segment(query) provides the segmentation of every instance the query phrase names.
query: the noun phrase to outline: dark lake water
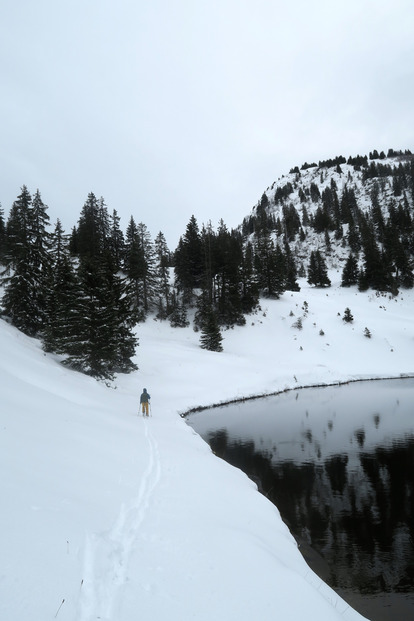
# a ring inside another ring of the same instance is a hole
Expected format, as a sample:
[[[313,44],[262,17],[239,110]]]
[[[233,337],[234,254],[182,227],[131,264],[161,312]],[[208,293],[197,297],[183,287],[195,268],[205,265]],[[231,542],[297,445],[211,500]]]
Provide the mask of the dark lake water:
[[[187,421],[209,444],[217,455],[242,470],[257,483],[260,490],[276,505],[299,545],[303,555],[314,571],[362,614],[373,621],[407,621],[414,618],[414,379],[350,383],[344,386],[304,389],[289,392],[273,397],[220,407],[191,415]]]

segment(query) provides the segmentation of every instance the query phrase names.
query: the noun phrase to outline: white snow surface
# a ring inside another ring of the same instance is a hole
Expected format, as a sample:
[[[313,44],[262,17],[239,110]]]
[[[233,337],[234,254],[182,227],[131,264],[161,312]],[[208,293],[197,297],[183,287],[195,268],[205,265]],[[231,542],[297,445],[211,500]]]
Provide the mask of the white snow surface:
[[[413,291],[405,291],[395,298],[338,287],[339,273],[330,273],[334,286],[323,290],[311,288],[302,280],[300,293],[286,292],[280,300],[262,300],[261,311],[247,318],[247,325],[224,331],[224,353],[207,352],[199,347],[199,335],[192,328],[172,329],[168,323],[150,319],[138,326],[137,373],[118,377],[110,387],[61,366],[55,357],[43,353],[40,343],[0,320],[1,374],[0,447],[1,506],[0,521],[0,618],[9,621],[72,620],[139,621],[246,621],[257,620],[310,621],[358,620],[362,618],[308,568],[278,511],[242,472],[219,460],[179,415],[189,408],[296,387],[365,378],[396,377],[414,374],[414,336]],[[138,402],[143,386],[151,393],[152,417],[138,416]],[[348,325],[341,320],[346,306],[351,309],[355,321]],[[291,327],[302,316],[303,329]],[[363,336],[367,326],[373,338]],[[303,301],[309,304],[305,315]]]

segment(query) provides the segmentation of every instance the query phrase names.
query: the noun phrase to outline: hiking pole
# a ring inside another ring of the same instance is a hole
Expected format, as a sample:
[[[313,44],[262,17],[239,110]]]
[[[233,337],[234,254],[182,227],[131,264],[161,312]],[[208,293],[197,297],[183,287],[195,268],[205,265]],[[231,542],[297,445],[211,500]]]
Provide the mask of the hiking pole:
[[[151,402],[149,401],[150,414],[152,418],[152,411]]]

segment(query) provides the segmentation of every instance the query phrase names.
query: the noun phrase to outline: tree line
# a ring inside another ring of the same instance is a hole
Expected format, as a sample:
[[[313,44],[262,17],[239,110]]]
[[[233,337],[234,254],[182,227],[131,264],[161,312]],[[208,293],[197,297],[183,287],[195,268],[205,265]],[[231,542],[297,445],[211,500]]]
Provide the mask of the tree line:
[[[153,242],[146,226],[131,216],[124,235],[116,209],[110,214],[103,200],[90,193],[70,234],[65,234],[59,218],[51,231],[50,220],[39,190],[32,196],[25,185],[11,207],[7,221],[0,209],[0,260],[3,266],[1,280],[4,290],[1,313],[24,333],[41,338],[45,350],[61,355],[64,364],[97,377],[110,378],[117,372],[127,372],[137,368],[133,360],[138,340],[134,333],[135,326],[153,312],[159,320],[167,320],[175,327],[188,326],[188,309],[193,309],[195,330],[200,330],[200,347],[221,352],[222,337],[220,327],[245,324],[245,315],[257,306],[260,294],[277,297],[288,287],[297,288],[295,265],[287,243],[283,248],[271,239],[270,232],[266,227],[255,243],[247,242],[239,230],[229,231],[222,220],[215,231],[210,223],[199,228],[196,218],[192,215],[174,253],[170,251],[161,231]]]
[[[137,368],[134,360],[138,340],[135,333],[137,323],[145,321],[150,313],[176,327],[188,326],[190,311],[194,329],[200,332],[200,347],[215,351],[222,351],[222,328],[245,324],[245,316],[257,308],[260,296],[277,298],[287,290],[299,291],[298,277],[306,277],[309,284],[320,287],[330,287],[326,259],[337,245],[348,250],[342,273],[342,286],[357,285],[361,291],[370,288],[395,293],[399,287],[413,287],[414,225],[412,206],[414,191],[414,163],[394,167],[391,176],[385,177],[381,164],[371,164],[363,175],[363,183],[370,184],[370,206],[362,210],[350,178],[339,193],[334,178],[323,188],[314,181],[307,187],[299,183],[300,173],[296,173],[296,179],[276,188],[273,195],[265,192],[250,216],[236,230],[228,230],[222,219],[215,230],[210,222],[201,226],[192,215],[175,251],[171,252],[161,231],[153,241],[145,224],[131,216],[124,234],[116,210],[109,212],[104,200],[90,193],[71,232],[66,235],[58,219],[53,228],[39,190],[32,196],[25,185],[12,205],[7,220],[0,208],[0,262],[3,266],[1,277],[3,292],[0,313],[26,334],[41,338],[45,350],[58,354],[66,365],[97,377],[109,378],[118,372],[127,372]],[[295,206],[290,200],[295,190],[299,195]],[[385,194],[386,183],[391,184],[392,193]],[[321,183],[326,169],[321,169]]]

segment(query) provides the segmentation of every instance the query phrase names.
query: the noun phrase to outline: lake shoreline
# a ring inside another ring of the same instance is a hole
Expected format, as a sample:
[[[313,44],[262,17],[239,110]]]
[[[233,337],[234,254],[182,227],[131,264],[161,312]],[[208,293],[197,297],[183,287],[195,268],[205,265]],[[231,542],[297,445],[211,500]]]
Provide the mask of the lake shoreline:
[[[315,466],[318,477],[315,487],[306,491],[310,469],[300,472],[289,467],[285,469],[292,483],[301,479],[302,492],[310,496],[330,481],[333,486],[317,501],[313,498],[314,508],[325,522],[331,536],[339,531],[330,525],[333,515],[344,510],[350,515],[352,497],[358,507],[359,500],[354,497],[355,489],[363,487],[362,480],[355,475],[355,458],[364,453],[364,469],[375,478],[376,470],[368,469],[367,456],[373,449],[373,442],[381,431],[388,447],[395,446],[390,430],[408,422],[413,431],[409,405],[412,392],[406,393],[404,380],[410,380],[408,386],[411,392],[412,374],[401,374],[397,376],[358,378],[342,381],[289,388],[268,394],[218,404],[216,412],[207,413],[203,418],[203,411],[212,410],[211,406],[194,411],[195,419],[190,425],[197,430],[197,413],[201,412],[201,426],[197,432],[208,441],[213,452],[246,473],[256,484],[259,491],[281,511],[289,493],[270,474],[272,460],[293,464],[295,457],[290,448],[297,447],[302,463],[309,463],[312,451],[317,458]],[[308,533],[304,521],[300,528],[295,528],[294,509],[286,511],[286,506],[282,518],[295,540],[303,558],[312,571],[354,609],[373,621],[404,621],[411,616],[414,609],[414,593],[407,584],[408,592],[401,592],[402,584],[388,583],[386,565],[378,575],[384,577],[384,587],[382,591],[373,584],[372,592],[365,593],[365,579],[359,583],[346,579],[342,582],[339,567],[335,570],[322,549],[314,545],[321,533]],[[356,512],[357,529],[364,528],[364,516],[370,513],[372,505],[368,498],[376,490],[366,488],[361,497],[362,506]],[[368,580],[371,569],[366,557],[367,550],[363,544],[361,558],[354,557],[349,576],[358,574],[363,562],[366,566]],[[326,399],[314,391],[309,392],[313,397],[301,397],[295,392],[308,388],[332,389],[337,395],[333,402],[329,392]],[[296,438],[290,430],[286,437],[281,432],[294,419],[301,435]],[[336,389],[348,386],[354,396],[348,405]],[[384,452],[379,454],[380,468],[391,466],[396,462],[384,460]],[[325,454],[323,440],[335,436],[334,444]],[[340,452],[348,441],[351,457],[342,457]],[[308,513],[299,499],[295,507],[304,515]],[[393,416],[383,419],[380,407],[384,407]],[[282,398],[276,409],[268,397]],[[320,410],[324,402],[329,403],[329,408],[323,415]],[[345,472],[348,466],[354,474],[348,478]],[[263,405],[248,403],[263,398]],[[395,417],[396,408],[406,416]],[[341,510],[339,497],[344,498],[344,505]],[[314,528],[315,512],[311,513]],[[385,382],[384,386],[379,387],[379,382]],[[375,380],[376,386],[368,386]],[[366,393],[366,400],[360,397]],[[268,428],[266,421],[272,421]],[[371,539],[368,535],[367,547]],[[406,554],[412,554],[408,548]]]
[[[375,377],[367,377],[327,382],[306,384],[288,387],[273,392],[265,393],[243,397],[238,397],[233,399],[222,401],[208,405],[200,406],[196,406],[182,412],[177,412],[181,417],[185,418],[193,414],[207,410],[250,401],[272,397],[280,395],[297,390],[316,388],[325,388],[339,386],[345,386],[353,383],[364,382],[378,381],[395,380],[414,379],[414,374],[410,373],[400,373],[400,375]]]

